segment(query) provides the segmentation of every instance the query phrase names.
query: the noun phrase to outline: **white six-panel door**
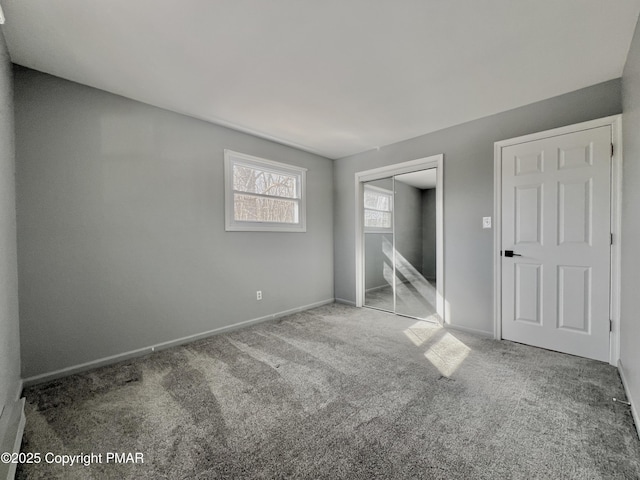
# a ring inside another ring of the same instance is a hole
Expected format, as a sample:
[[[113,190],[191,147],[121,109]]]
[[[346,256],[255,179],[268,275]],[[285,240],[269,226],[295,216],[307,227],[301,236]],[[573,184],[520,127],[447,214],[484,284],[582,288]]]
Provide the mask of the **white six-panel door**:
[[[604,361],[609,361],[610,249],[611,126],[604,126],[587,130],[504,147],[502,153],[502,338],[509,340]],[[515,256],[504,256],[511,250]]]

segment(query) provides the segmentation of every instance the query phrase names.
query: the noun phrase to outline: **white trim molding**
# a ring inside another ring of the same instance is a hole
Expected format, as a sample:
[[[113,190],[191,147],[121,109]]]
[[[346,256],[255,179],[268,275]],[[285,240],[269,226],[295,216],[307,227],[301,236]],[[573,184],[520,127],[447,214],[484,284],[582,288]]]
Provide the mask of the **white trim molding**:
[[[502,339],[501,311],[502,297],[501,258],[500,253],[502,249],[501,240],[502,226],[501,221],[502,189],[502,149],[509,146],[556,136],[607,126],[611,126],[613,151],[611,173],[611,232],[613,240],[611,251],[611,280],[610,303],[610,319],[612,323],[612,330],[610,336],[610,353],[609,364],[618,366],[620,345],[620,304],[621,246],[622,164],[623,160],[622,149],[622,115],[616,115],[501,141],[494,142],[494,250],[493,254],[494,262],[494,297],[493,301],[494,321],[494,339]]]
[[[224,154],[224,174],[225,222],[225,230],[229,232],[239,231],[244,232],[256,231],[269,232],[306,232],[306,168],[274,161],[225,149]],[[285,202],[294,203],[296,207],[297,218],[291,223],[271,221],[259,221],[239,220],[235,218],[235,194],[256,197],[260,197]],[[295,178],[295,195],[291,197],[284,197],[272,194],[238,191],[234,190],[234,169],[236,165],[256,170]]]
[[[618,369],[625,392],[626,398],[630,405],[631,414],[634,421],[635,426],[638,437],[640,440],[640,416],[632,399],[633,398],[629,389],[624,366],[620,359],[618,362]]]
[[[366,182],[427,169],[436,168],[436,293],[436,310],[442,322],[446,324],[448,320],[446,314],[444,290],[444,235],[443,170],[444,154],[439,154],[355,173],[355,253],[356,307],[362,307],[364,303],[364,240],[363,203],[363,183]]]
[[[20,398],[4,406],[0,411],[0,452],[14,454],[20,452],[21,445],[26,419],[24,411],[25,402],[25,398]],[[17,462],[0,462],[0,479],[13,479],[16,471]]]

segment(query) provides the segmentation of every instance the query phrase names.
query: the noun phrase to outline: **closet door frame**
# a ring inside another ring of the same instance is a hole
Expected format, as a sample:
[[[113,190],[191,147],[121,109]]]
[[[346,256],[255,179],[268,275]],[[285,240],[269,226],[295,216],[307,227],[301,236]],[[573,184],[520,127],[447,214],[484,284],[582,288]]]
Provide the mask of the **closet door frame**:
[[[355,258],[356,262],[355,269],[356,307],[364,307],[365,284],[364,265],[364,233],[363,198],[364,182],[422,170],[436,168],[436,241],[437,245],[436,252],[437,257],[436,264],[436,308],[441,323],[447,323],[448,319],[444,290],[444,239],[443,218],[444,214],[443,207],[443,168],[444,154],[435,155],[355,173]]]

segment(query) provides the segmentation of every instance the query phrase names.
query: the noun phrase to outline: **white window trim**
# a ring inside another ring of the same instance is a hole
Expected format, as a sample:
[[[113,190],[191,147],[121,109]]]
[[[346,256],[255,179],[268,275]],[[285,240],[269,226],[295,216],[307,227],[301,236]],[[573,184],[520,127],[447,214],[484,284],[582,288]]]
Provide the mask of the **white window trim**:
[[[292,165],[266,159],[225,149],[224,154],[225,189],[225,231],[251,231],[274,232],[306,232],[306,173],[307,169]],[[297,176],[300,180],[299,187],[300,191],[298,218],[298,223],[293,224],[289,223],[235,221],[234,213],[233,165],[237,163]]]
[[[393,233],[394,209],[394,195],[392,190],[387,189],[367,184],[363,186],[363,193],[367,190],[371,190],[375,192],[384,194],[390,196],[390,210],[387,211],[391,214],[391,223],[390,227],[386,228],[382,227],[370,227],[364,226],[363,231],[365,234],[370,233]],[[364,207],[364,210],[369,210],[387,212],[382,210],[373,209]],[[363,221],[364,223],[364,216]]]

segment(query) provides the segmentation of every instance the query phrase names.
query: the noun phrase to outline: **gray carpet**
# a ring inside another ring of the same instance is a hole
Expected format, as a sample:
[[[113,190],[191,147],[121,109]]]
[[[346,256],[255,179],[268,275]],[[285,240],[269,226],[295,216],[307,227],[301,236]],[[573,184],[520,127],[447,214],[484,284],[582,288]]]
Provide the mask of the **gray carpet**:
[[[126,362],[27,389],[27,422],[22,451],[65,454],[120,452],[143,452],[144,464],[98,464],[68,467],[43,463],[19,467],[17,478],[126,478],[175,479],[260,478],[341,479],[404,478],[441,479],[640,479],[640,445],[627,407],[610,400],[625,397],[616,369],[606,364],[507,342],[498,342],[369,309],[358,309],[333,304]]]

